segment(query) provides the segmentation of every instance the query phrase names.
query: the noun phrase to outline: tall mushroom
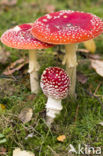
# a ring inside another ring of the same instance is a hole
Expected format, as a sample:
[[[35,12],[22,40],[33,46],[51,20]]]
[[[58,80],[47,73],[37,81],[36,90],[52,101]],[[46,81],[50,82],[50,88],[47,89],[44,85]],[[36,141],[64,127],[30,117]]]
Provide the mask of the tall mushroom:
[[[63,62],[63,64],[67,64],[66,65],[67,74],[70,76],[71,80],[70,94],[73,96],[75,96],[75,92],[76,74],[76,69],[77,63],[76,52],[78,44],[78,43],[89,40],[96,37],[102,33],[103,31],[103,23],[101,19],[93,14],[76,11],[67,10],[63,10],[61,11],[60,11],[48,14],[42,17],[41,17],[35,21],[32,30],[32,34],[38,39],[42,41],[47,43],[58,44],[65,44],[65,48],[66,52]]]
[[[30,31],[32,27],[32,24],[24,24],[16,26],[14,28],[10,29],[5,32],[4,33],[1,37],[1,42],[10,47],[18,49],[28,49],[29,51],[29,71],[28,71],[30,74],[30,80],[31,90],[32,92],[37,94],[39,89],[38,75],[39,65],[37,59],[36,53],[37,53],[36,49],[43,49],[52,47],[53,45],[41,42],[31,35]]]
[[[50,126],[57,114],[59,114],[62,109],[62,107],[61,100],[67,97],[69,89],[70,84],[70,80],[66,73],[63,69],[56,67],[50,67],[46,69],[45,70],[43,73],[41,77],[41,87],[44,93],[48,98],[48,100],[46,104],[46,110],[47,124]]]

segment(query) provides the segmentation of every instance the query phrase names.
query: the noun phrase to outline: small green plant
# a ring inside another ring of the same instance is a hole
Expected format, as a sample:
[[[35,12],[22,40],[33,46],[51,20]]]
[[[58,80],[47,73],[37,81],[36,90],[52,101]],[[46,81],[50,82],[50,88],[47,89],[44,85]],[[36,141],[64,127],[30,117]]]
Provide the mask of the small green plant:
[[[6,142],[7,141],[4,135],[0,133],[0,144],[2,144]]]

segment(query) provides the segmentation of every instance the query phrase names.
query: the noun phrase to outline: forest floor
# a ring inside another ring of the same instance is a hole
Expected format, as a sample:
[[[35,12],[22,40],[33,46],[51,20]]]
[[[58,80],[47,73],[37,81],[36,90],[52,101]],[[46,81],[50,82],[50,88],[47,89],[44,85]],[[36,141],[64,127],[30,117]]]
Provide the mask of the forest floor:
[[[13,150],[17,147],[27,150],[32,151],[37,156],[69,156],[69,145],[71,144],[78,149],[78,144],[85,145],[89,145],[92,147],[101,147],[103,150],[103,126],[99,123],[103,121],[103,77],[101,77],[91,68],[90,59],[90,53],[85,53],[77,52],[78,58],[78,66],[77,71],[79,76],[76,87],[77,98],[76,100],[68,98],[62,101],[63,109],[60,114],[52,125],[51,129],[46,125],[45,120],[45,104],[47,99],[41,90],[37,95],[31,94],[30,89],[28,69],[28,64],[24,63],[23,67],[12,74],[7,76],[3,74],[4,70],[12,63],[19,59],[28,58],[28,52],[9,48],[0,43],[0,51],[5,53],[8,56],[5,62],[2,57],[0,64],[0,104],[6,108],[4,109],[0,108],[0,134],[4,136],[0,140],[0,156],[6,155],[7,156],[12,156]],[[14,4],[0,3],[0,37],[3,32],[12,27],[19,24],[26,23],[34,22],[36,18],[37,18],[53,10],[54,11],[58,10],[69,9],[89,12],[93,13],[102,18],[103,18],[103,4],[102,0],[94,1],[90,0],[86,1],[73,1],[51,0],[51,2],[47,1],[19,0],[18,1],[14,0]],[[65,69],[65,65],[64,67],[61,60],[63,56],[58,55],[57,52],[59,48],[55,47],[50,49],[44,50],[38,52],[38,60],[41,66],[39,73],[39,79],[45,67],[53,66],[57,66],[61,67]],[[25,124],[19,120],[18,116],[23,108],[32,108],[33,112],[33,116],[31,120]],[[99,55],[103,60],[103,35],[101,35],[95,39],[97,49],[95,54]],[[58,141],[57,137],[63,135],[66,137],[64,141]],[[83,78],[86,78],[86,82],[81,82],[80,74],[82,74]],[[60,45],[60,50],[64,53],[64,47]],[[83,44],[79,44],[79,49],[84,48]],[[25,138],[30,134],[34,135],[27,139]],[[6,139],[3,144],[2,139]]]

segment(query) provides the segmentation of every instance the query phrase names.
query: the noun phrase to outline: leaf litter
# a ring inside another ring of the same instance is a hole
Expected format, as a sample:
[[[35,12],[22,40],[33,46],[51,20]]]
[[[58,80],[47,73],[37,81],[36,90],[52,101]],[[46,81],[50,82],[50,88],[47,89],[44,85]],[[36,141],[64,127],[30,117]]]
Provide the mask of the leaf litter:
[[[19,149],[21,148],[16,148],[13,152],[13,156],[35,156],[35,154],[31,152],[24,150]]]
[[[0,62],[1,64],[5,64],[7,61],[10,55],[10,52],[5,50],[5,48],[0,47]]]
[[[24,65],[28,63],[28,60],[24,58],[21,58],[12,63],[4,70],[3,74],[6,75],[10,75],[17,71],[19,71],[22,67],[23,69]]]
[[[77,79],[81,84],[85,84],[88,80],[88,77],[84,74],[80,72],[77,72]]]
[[[18,117],[23,123],[25,123],[29,122],[32,118],[33,114],[33,110],[30,108],[25,108],[22,110],[21,111]]]

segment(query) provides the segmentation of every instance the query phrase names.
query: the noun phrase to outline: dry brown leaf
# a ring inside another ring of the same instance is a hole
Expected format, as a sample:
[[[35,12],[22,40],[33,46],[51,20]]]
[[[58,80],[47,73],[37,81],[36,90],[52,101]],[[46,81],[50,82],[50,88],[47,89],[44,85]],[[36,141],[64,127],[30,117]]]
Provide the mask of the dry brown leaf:
[[[35,154],[34,154],[31,152],[30,152],[23,150],[23,152],[20,148],[16,148],[13,152],[13,156],[35,156]]]
[[[6,63],[8,58],[9,58],[10,54],[10,52],[6,51],[4,48],[0,47],[0,63],[5,64]]]
[[[67,138],[66,137],[65,135],[61,135],[57,137],[57,140],[61,142],[65,142],[63,141]]]
[[[101,59],[101,56],[97,54],[89,54],[89,57],[90,59],[99,60]]]
[[[52,147],[51,148],[48,144],[48,149],[52,152],[53,156],[60,156],[60,155],[56,153],[57,152],[53,150]]]
[[[28,134],[26,138],[25,136],[25,140],[29,139],[27,138],[32,138],[34,135],[34,133],[30,133],[32,134]]]
[[[94,68],[99,75],[103,77],[103,61],[101,60],[96,60],[90,59],[92,68]]]
[[[71,152],[69,153],[68,151],[68,156],[76,156]]]
[[[32,117],[33,113],[33,110],[30,108],[24,108],[20,113],[18,117],[23,123],[26,123],[30,121]]]
[[[85,49],[77,49],[77,52],[89,53],[89,50]]]
[[[93,53],[96,51],[96,45],[93,39],[89,40],[84,42],[83,43],[87,50],[88,50]]]
[[[4,95],[9,97],[10,96],[14,95],[15,90],[17,92],[15,85],[12,84],[14,84],[14,80],[12,78],[8,78],[4,77],[6,78],[0,78],[0,97],[1,99]]]
[[[34,94],[30,94],[32,95],[28,95],[27,98],[28,101],[32,101],[35,97],[37,95]]]
[[[10,75],[14,73],[16,71],[20,70],[24,65],[28,63],[28,60],[26,60],[23,58],[20,59],[15,61],[16,62],[11,63],[11,65],[7,67],[5,71],[2,73],[5,75]]]
[[[0,147],[0,155],[6,155],[6,151],[7,151],[5,147]]]
[[[88,79],[83,73],[79,72],[77,74],[77,79],[80,83],[85,84],[86,83]]]
[[[9,6],[15,6],[17,4],[17,0],[1,0],[0,3],[0,5]]]
[[[29,4],[33,7],[37,7],[37,3],[33,2],[32,2]],[[27,3],[27,5],[28,5],[28,4]]]
[[[53,5],[47,5],[46,8],[45,8],[47,13],[50,13],[55,12],[55,6]]]

